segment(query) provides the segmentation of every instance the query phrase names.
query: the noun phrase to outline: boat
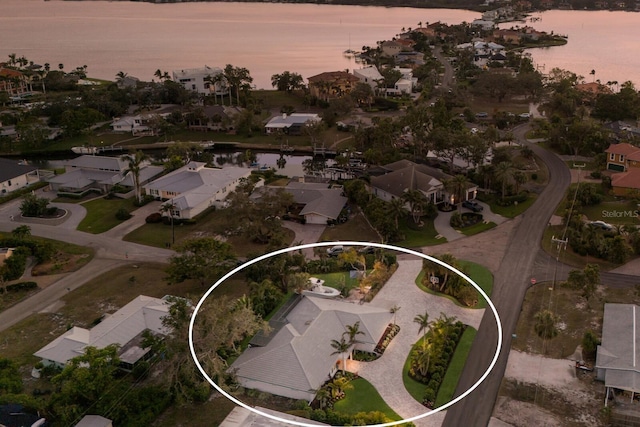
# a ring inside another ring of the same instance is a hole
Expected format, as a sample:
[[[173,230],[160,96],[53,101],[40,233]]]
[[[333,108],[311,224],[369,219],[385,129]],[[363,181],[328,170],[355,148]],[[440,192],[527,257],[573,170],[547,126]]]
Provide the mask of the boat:
[[[71,151],[76,154],[95,154],[99,151],[97,147],[83,146],[76,146],[78,147],[73,147],[72,146]]]

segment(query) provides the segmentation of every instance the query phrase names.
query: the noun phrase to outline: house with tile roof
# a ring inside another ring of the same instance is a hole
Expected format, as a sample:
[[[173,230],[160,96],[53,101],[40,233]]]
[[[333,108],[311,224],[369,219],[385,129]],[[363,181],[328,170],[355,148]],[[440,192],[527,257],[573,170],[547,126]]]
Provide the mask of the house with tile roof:
[[[597,348],[595,371],[597,379],[604,382],[606,390],[605,406],[607,405],[609,394],[614,389],[623,390],[633,393],[640,393],[640,350],[638,346],[640,342],[640,307],[634,304],[619,304],[607,303],[604,307],[604,314],[602,332],[602,342]]]
[[[212,168],[206,167],[206,163],[193,161],[184,166],[143,186],[146,194],[153,196],[156,200],[170,201],[174,206],[171,213],[175,219],[191,219],[211,207],[222,207],[227,196],[234,191],[243,178],[248,178],[251,173],[251,169],[232,166],[221,168]]]
[[[0,158],[0,196],[7,194],[25,187],[31,184],[38,182],[40,179],[38,168],[34,166],[24,164],[13,160]]]
[[[386,201],[390,201],[396,198],[402,198],[405,193],[410,190],[416,190],[421,192],[429,202],[436,204],[447,202],[453,203],[452,195],[448,193],[444,187],[444,182],[454,177],[436,168],[425,165],[415,163],[408,160],[402,160],[382,166],[382,169],[387,172],[379,176],[371,176],[370,190],[372,194]],[[465,196],[465,200],[470,200],[475,199],[477,192],[477,186],[469,182]]]
[[[274,331],[264,346],[252,346],[242,353],[230,367],[240,384],[245,387],[295,399],[313,400],[318,389],[335,374],[341,361],[341,357],[331,345],[332,340],[340,340],[347,326],[359,322],[360,330],[364,334],[358,336],[358,341],[349,351],[358,350],[372,352],[383,335],[393,316],[388,309],[384,309],[366,304],[361,305],[332,299],[325,299],[308,295],[299,298],[297,303],[287,314],[282,327]]]
[[[640,168],[632,168],[624,172],[616,173],[611,176],[611,183],[613,194],[620,197],[638,197],[640,194]]]
[[[615,144],[611,144],[605,151],[607,155],[607,169],[616,172],[623,172],[633,168],[640,168],[640,147],[637,147],[628,143],[619,143]]]
[[[19,96],[28,92],[29,92],[26,76],[21,72],[17,70],[0,66],[0,92],[7,92],[11,96]]]
[[[85,348],[90,346],[100,349],[116,343],[119,347],[119,357],[124,368],[132,368],[136,362],[146,357],[150,350],[141,347],[142,333],[147,330],[156,334],[165,335],[170,331],[163,325],[162,320],[169,312],[169,303],[166,299],[162,299],[140,295],[119,310],[103,319],[100,323],[90,329],[75,326],[36,352],[34,356],[40,358],[45,366],[52,366],[63,367],[73,358],[84,354]]]
[[[309,83],[308,85],[311,95],[324,100],[327,101],[334,98],[339,98],[351,92],[351,91],[359,81],[359,78],[345,71],[335,71],[331,72],[325,72],[312,76],[308,78]]]

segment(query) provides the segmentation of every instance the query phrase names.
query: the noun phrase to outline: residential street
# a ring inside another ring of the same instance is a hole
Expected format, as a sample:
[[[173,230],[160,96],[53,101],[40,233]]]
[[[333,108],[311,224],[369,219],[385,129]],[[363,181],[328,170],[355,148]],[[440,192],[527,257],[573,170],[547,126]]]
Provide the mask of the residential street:
[[[543,232],[558,204],[562,199],[570,182],[569,170],[563,161],[556,155],[526,141],[525,134],[529,127],[526,123],[514,129],[514,135],[518,141],[530,147],[545,162],[549,170],[549,183],[532,206],[520,217],[520,221],[515,226],[507,243],[508,248],[494,276],[494,284],[492,298],[500,316],[504,333],[501,354],[492,372],[478,388],[463,400],[448,410],[443,425],[455,427],[462,426],[486,426],[489,422],[506,368],[513,333],[515,329],[526,290],[532,277],[534,262],[538,253]],[[471,350],[471,357],[467,360],[456,392],[456,396],[468,389],[483,373],[494,354],[494,349],[498,338],[494,318],[490,312],[486,312]],[[488,252],[495,249],[484,248]]]

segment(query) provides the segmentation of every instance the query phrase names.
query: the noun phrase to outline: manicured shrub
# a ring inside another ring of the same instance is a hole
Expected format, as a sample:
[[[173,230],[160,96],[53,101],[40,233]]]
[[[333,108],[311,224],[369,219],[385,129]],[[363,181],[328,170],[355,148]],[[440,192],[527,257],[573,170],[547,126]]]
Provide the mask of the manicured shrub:
[[[158,212],[148,215],[145,219],[145,222],[148,223],[158,223],[162,222],[163,218],[162,214]]]
[[[4,289],[8,292],[15,292],[23,290],[28,290],[35,289],[38,287],[37,283],[32,281],[27,281],[29,282],[21,282],[9,285],[7,285]]]
[[[121,221],[128,220],[132,216],[128,211],[126,208],[119,208],[115,215],[117,217],[115,218]]]

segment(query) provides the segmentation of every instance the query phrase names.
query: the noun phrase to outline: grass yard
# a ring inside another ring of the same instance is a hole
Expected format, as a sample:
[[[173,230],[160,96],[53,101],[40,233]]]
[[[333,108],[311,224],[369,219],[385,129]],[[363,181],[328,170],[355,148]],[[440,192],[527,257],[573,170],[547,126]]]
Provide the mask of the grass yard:
[[[477,332],[474,328],[467,326],[456,348],[437,395],[435,404],[436,408],[448,403],[452,400],[464,366],[466,362]]]
[[[468,276],[490,297],[491,297],[493,285],[493,275],[488,269],[478,264],[464,260],[458,260],[461,265],[461,270]],[[423,269],[415,280],[416,285],[422,290],[430,294],[449,299],[457,305],[462,306],[455,298],[432,290],[422,285],[422,281],[425,274]],[[479,295],[478,304],[474,308],[487,308],[487,301]]]
[[[129,213],[138,208],[134,204],[134,199],[122,199],[116,198],[112,199],[98,198],[82,203],[88,213],[78,226],[77,230],[95,234],[99,234],[107,231],[125,221],[116,219],[116,212],[122,208],[126,209]]]
[[[611,202],[603,202],[597,205],[581,207],[581,212],[591,220],[599,220],[616,225],[624,225],[629,224],[636,225],[640,225],[640,216],[637,215],[640,210],[637,204],[631,201],[615,201]]]
[[[496,203],[499,197],[499,196],[493,194],[479,193],[477,199],[490,205],[491,211],[504,217],[513,218],[521,214],[529,208],[534,203],[537,198],[537,194],[530,193],[528,198],[525,202],[514,205],[504,207],[500,206]]]
[[[324,285],[337,289],[341,289],[343,285],[349,290],[358,287],[358,280],[355,278],[351,278],[349,271],[343,272],[338,272],[322,274],[316,274],[313,276],[325,281]],[[370,273],[373,270],[369,270]]]
[[[400,233],[404,236],[403,240],[393,243],[396,245],[402,247],[411,248],[436,245],[447,242],[446,238],[442,237],[438,239],[436,236],[438,235],[434,225],[433,220],[425,220],[422,227],[417,226],[409,216],[400,221],[399,227]]]
[[[354,388],[345,392],[345,397],[334,404],[334,410],[352,415],[362,412],[381,411],[390,419],[396,421],[403,419],[389,407],[371,383],[362,378],[359,378],[349,382]]]
[[[346,223],[333,226],[327,227],[318,241],[358,241],[379,243],[381,241],[377,232],[369,224],[362,213],[360,212],[351,217]]]
[[[479,233],[493,228],[497,226],[494,222],[490,222],[486,223],[480,222],[474,225],[460,229],[459,230],[466,236],[471,236]]]
[[[37,313],[8,329],[0,333],[0,352],[4,356],[15,360],[20,365],[37,363],[37,359],[31,354],[73,326],[90,328],[93,322],[104,314],[114,312],[139,295],[162,297],[166,295],[189,296],[197,300],[206,290],[194,280],[168,286],[165,281],[164,264],[141,263],[134,265],[126,265],[110,271],[90,281],[83,286],[69,293],[62,298],[64,305],[53,313]],[[240,283],[235,286],[220,289],[221,294],[238,294]]]
[[[599,336],[601,331],[604,308],[604,303],[640,304],[640,291],[635,288],[615,288],[599,286],[595,294],[588,303],[583,297],[580,290],[569,289],[563,286],[556,286],[555,290],[551,290],[548,284],[543,283],[532,287],[527,291],[516,329],[516,336],[513,340],[512,347],[520,351],[541,354],[554,358],[566,358],[572,355],[582,340],[584,333],[589,330],[594,332]],[[550,340],[542,340],[534,331],[535,322],[534,318],[535,314],[544,309],[549,309],[560,318],[556,324],[559,331],[558,335]]]

